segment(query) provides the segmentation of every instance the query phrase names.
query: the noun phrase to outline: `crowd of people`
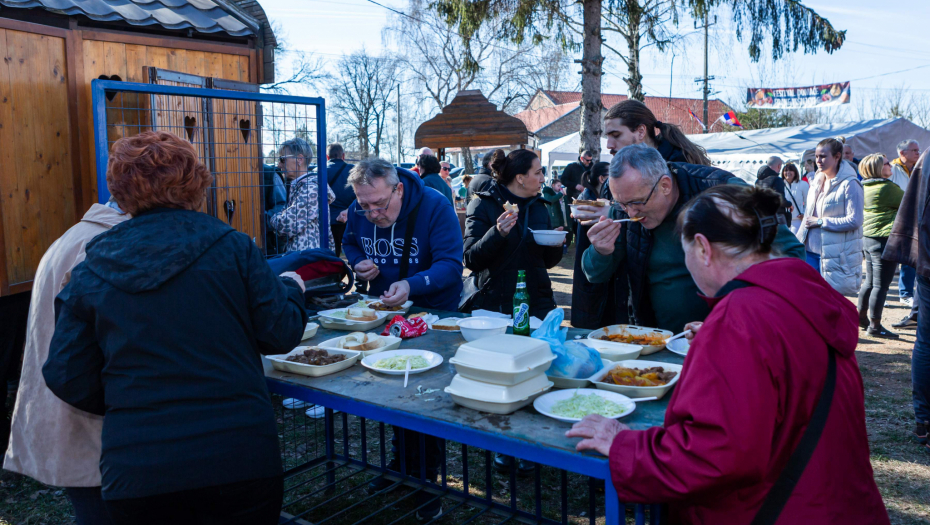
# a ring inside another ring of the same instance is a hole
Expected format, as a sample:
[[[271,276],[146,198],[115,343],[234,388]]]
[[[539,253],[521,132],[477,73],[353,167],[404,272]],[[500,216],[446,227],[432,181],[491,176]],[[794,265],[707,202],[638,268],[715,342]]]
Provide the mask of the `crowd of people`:
[[[542,318],[556,306],[549,273],[575,245],[571,324],[582,329],[627,323],[690,333],[691,349],[662,426],[635,432],[615,420],[589,416],[568,433],[610,458],[614,484],[624,502],[668,502],[680,521],[748,523],[776,507],[786,521],[889,522],[870,467],[862,383],[855,355],[859,328],[879,337],[897,337],[881,325],[882,310],[898,262],[914,270],[913,313],[901,322],[918,329],[913,365],[916,436],[925,447],[930,423],[930,319],[918,318],[919,301],[930,301],[930,248],[917,240],[930,236],[925,161],[914,141],[903,141],[894,160],[877,153],[856,161],[850,146],[835,138],[821,141],[803,170],[774,156],[759,170],[756,186],[712,165],[705,152],[673,125],[660,122],[643,103],[629,99],[607,110],[604,123],[612,161],[598,163],[590,150],[548,184],[539,156],[529,149],[493,150],[464,189],[466,223],[461,228],[449,179],[450,166],[424,147],[411,171],[374,156],[348,165],[341,144],[329,145],[326,190],[311,169],[314,153],[306,140],[294,137],[280,146],[277,166],[264,167],[267,240],[284,251],[332,248],[382,303],[450,311],[480,309],[511,315],[518,271],[525,272],[531,315]],[[80,523],[201,523],[208,515],[225,517],[229,523],[275,523],[282,502],[282,472],[273,412],[259,355],[286,353],[298,344],[307,320],[303,280],[296,274],[273,275],[261,250],[249,238],[199,210],[211,178],[189,143],[169,133],[149,132],[115,142],[108,166],[109,205],[96,205],[44,255],[35,280],[22,378],[4,468],[65,488]],[[421,453],[419,433],[396,427],[393,435],[404,434],[404,451],[396,440],[389,469],[398,470],[400,454],[409,469],[439,476],[440,441],[428,435]],[[532,230],[566,230],[563,246],[538,245]],[[417,516],[429,520],[443,513],[440,500],[420,504]],[[608,201],[606,206],[568,206],[572,198]],[[794,493],[771,490],[794,475]],[[810,452],[797,471],[785,468],[798,463],[799,450]],[[389,486],[379,477],[370,488],[379,492]],[[815,446],[819,440],[844,446]]]

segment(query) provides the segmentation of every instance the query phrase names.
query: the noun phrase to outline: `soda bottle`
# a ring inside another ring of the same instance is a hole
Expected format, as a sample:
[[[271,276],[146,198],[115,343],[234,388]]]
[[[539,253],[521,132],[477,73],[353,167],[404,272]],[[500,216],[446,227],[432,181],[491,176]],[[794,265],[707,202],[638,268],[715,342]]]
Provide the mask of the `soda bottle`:
[[[526,289],[525,274],[525,270],[519,270],[517,279],[516,290],[513,301],[513,334],[529,336],[530,334],[529,315],[530,297]]]

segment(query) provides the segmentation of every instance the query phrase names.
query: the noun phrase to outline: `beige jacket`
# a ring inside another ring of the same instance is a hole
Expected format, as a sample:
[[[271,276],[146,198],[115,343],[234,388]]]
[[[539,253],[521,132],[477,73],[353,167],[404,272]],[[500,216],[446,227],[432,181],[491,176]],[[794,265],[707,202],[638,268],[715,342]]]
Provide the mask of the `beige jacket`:
[[[93,238],[129,218],[116,210],[100,204],[94,204],[79,223],[71,228],[48,249],[39,264],[33,286],[22,375],[13,415],[10,441],[3,465],[5,469],[28,476],[46,484],[63,487],[93,487],[101,485],[100,467],[102,418],[78,410],[58,399],[47,387],[42,373],[55,327],[54,299],[70,280],[72,269],[85,259],[85,245]]]

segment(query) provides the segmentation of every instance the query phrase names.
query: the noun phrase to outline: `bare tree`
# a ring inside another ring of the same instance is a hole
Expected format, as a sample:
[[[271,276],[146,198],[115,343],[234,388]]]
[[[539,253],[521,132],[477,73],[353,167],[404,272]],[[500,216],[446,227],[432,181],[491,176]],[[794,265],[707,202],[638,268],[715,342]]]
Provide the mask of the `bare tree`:
[[[272,27],[277,39],[277,46],[275,50],[275,83],[262,85],[261,89],[266,92],[278,94],[289,94],[302,87],[308,90],[317,90],[323,81],[332,79],[327,71],[323,59],[311,52],[291,49],[286,33],[278,22],[272,22]]]
[[[375,156],[381,154],[381,146],[385,138],[389,112],[394,109],[392,96],[397,85],[397,63],[393,57],[383,56],[379,57],[370,55],[363,49],[349,55],[345,55],[337,62],[336,73],[331,93],[332,107],[340,125],[351,131],[353,136],[358,142],[358,147],[362,158],[368,157],[372,149]]]

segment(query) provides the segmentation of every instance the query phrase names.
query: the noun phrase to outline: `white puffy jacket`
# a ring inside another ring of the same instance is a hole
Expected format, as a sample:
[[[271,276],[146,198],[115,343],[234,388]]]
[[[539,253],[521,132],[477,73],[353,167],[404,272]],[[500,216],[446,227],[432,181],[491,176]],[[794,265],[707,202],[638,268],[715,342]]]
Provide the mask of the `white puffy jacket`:
[[[814,216],[823,219],[821,230],[821,274],[832,287],[844,295],[857,295],[862,277],[863,244],[862,227],[864,219],[864,192],[854,170],[845,163],[841,163],[839,172],[833,181],[828,180],[820,171],[811,186],[808,196],[805,218],[797,232],[798,239],[803,243],[807,240],[808,230],[806,223],[807,217]]]

